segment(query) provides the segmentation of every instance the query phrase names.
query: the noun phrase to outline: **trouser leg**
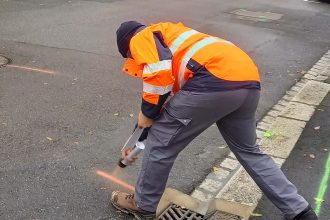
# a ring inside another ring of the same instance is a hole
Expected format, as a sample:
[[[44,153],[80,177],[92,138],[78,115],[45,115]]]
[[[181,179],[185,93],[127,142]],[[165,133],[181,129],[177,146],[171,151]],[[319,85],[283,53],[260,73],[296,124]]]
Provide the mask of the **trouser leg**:
[[[154,212],[165,189],[168,176],[175,160],[180,151],[191,142],[194,138],[220,118],[238,108],[244,99],[244,95],[245,91],[235,91],[211,93],[194,93],[181,91],[172,98],[159,118],[153,125],[149,131],[146,143],[146,148],[143,157],[141,170],[137,182],[135,195],[138,206],[142,209],[150,212]]]
[[[238,110],[224,117],[216,123],[221,133],[228,145],[239,161],[267,197],[284,213],[286,217],[291,219],[304,210],[308,205],[307,201],[297,193],[297,189],[285,176],[279,167],[276,165],[271,157],[263,153],[256,144],[256,135],[255,110],[257,107],[259,96],[259,92],[256,90],[251,90],[250,93],[245,102]]]

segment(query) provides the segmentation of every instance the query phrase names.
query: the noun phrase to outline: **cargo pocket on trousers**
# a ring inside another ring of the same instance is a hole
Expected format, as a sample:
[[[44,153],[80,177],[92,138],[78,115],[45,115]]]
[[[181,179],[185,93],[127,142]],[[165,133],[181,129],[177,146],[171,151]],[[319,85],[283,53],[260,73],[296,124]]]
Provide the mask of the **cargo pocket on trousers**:
[[[187,126],[188,126],[192,119],[179,117],[174,114],[168,109],[165,106],[163,116],[162,122],[161,120],[160,123],[161,125],[163,121],[166,126],[161,126],[161,130],[159,132],[160,137],[159,137],[164,145],[166,146],[178,135],[179,135],[182,130]]]

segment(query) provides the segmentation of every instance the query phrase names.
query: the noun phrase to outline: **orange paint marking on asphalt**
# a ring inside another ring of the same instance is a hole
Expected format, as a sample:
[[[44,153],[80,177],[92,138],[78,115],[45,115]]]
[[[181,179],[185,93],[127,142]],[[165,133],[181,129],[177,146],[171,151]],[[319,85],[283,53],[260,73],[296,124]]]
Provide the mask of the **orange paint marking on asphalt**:
[[[52,75],[55,75],[56,73],[55,71],[44,69],[36,68],[24,66],[15,65],[9,64],[10,65],[6,65],[6,67],[9,67],[21,69],[25,70],[38,72]]]
[[[135,187],[114,176],[102,171],[98,170],[96,172],[98,175],[103,177],[123,187],[134,192],[135,191]]]

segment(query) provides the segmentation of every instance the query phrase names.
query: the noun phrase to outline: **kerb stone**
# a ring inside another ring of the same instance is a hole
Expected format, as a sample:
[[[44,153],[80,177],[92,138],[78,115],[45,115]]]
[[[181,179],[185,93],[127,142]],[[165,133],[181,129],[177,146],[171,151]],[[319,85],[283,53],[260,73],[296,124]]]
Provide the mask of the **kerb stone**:
[[[220,198],[225,200],[230,201],[236,202],[248,205],[254,205],[258,202],[262,195],[260,189],[244,169],[241,169],[238,174],[231,182],[230,186],[223,192],[222,193],[217,195],[216,198]]]
[[[220,166],[226,168],[230,170],[234,170],[235,169],[239,166],[239,162],[236,160],[230,158],[226,158],[221,164]]]
[[[221,181],[218,181],[210,179],[206,179],[200,186],[200,188],[201,188],[208,191],[213,192],[218,192],[220,188],[223,184]]]
[[[291,102],[283,112],[281,115],[282,116],[289,118],[306,121],[310,121],[309,120],[312,116],[315,110],[315,107],[306,104],[294,102]]]
[[[303,88],[293,99],[293,101],[294,101],[311,105],[315,105],[315,106],[319,105],[325,96],[329,91],[330,90],[330,86],[329,84],[315,81],[309,81]]]
[[[321,75],[328,76],[330,76],[330,67],[326,68],[321,72]]]
[[[199,200],[200,201],[207,202],[213,199],[214,197],[213,193],[206,193],[199,190],[193,190],[195,191],[191,194],[191,198],[192,197]]]
[[[262,140],[262,144],[261,149],[266,153],[273,156],[283,158],[287,158],[291,152],[300,136],[306,124],[306,122],[293,119],[284,118],[279,116],[274,123],[272,127],[273,136],[269,138],[264,137]]]

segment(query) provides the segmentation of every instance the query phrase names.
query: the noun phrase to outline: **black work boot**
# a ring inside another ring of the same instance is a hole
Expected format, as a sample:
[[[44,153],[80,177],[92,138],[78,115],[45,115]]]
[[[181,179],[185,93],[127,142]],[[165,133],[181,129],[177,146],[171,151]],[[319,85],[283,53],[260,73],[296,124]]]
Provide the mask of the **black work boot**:
[[[127,214],[133,215],[136,220],[152,220],[156,219],[156,213],[144,211],[138,207],[134,197],[134,194],[130,194],[123,192],[115,191],[113,192],[112,193],[111,202],[114,207],[119,210]]]
[[[293,220],[318,220],[318,218],[316,214],[312,208],[310,207],[312,206],[308,206],[305,210],[296,216]]]

